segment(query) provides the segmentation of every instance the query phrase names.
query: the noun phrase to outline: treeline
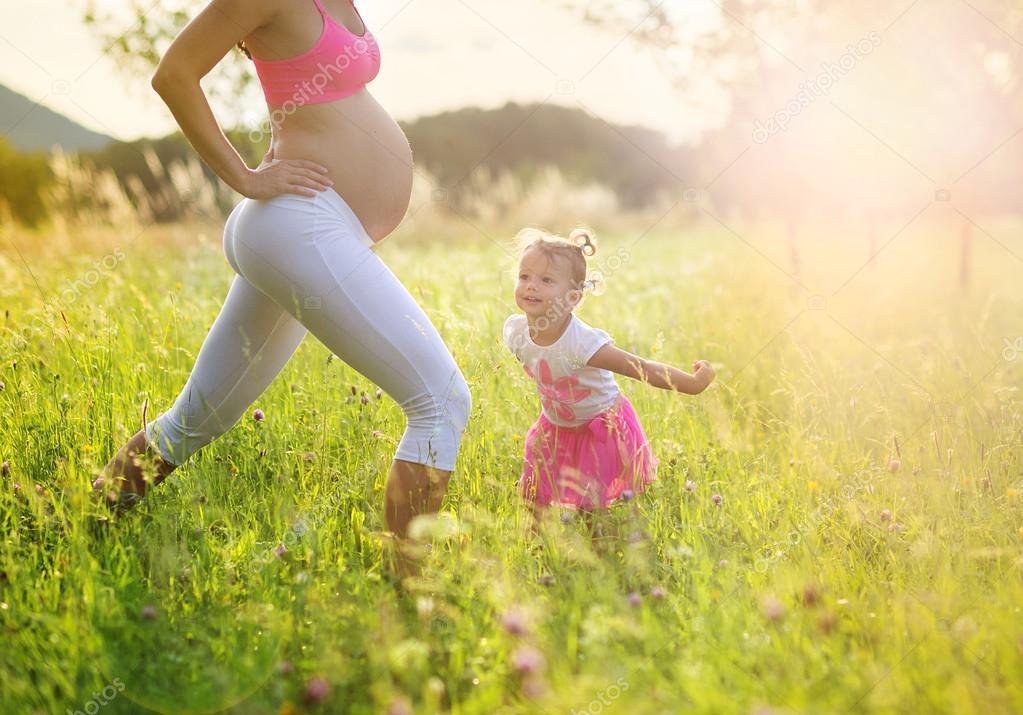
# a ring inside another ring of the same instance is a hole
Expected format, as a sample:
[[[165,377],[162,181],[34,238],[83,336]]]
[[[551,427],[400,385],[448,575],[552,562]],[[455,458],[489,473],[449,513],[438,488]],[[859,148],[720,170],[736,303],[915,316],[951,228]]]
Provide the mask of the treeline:
[[[414,152],[416,162],[436,177],[440,186],[457,195],[473,171],[482,170],[495,177],[508,173],[527,184],[546,167],[555,166],[570,180],[604,184],[613,190],[623,208],[637,208],[647,205],[660,192],[677,190],[690,158],[685,151],[671,147],[662,133],[647,128],[613,125],[576,109],[546,104],[521,105],[510,103],[497,110],[469,108],[422,118],[404,127]]]
[[[511,176],[524,190],[552,165],[571,181],[603,184],[613,191],[623,208],[639,208],[652,201],[661,192],[679,190],[676,176],[685,170],[686,154],[670,146],[662,134],[645,128],[610,125],[579,110],[549,105],[522,105],[510,103],[497,110],[463,109],[401,123],[412,145],[416,163],[434,177],[453,205],[471,205],[480,172],[490,177]],[[183,193],[195,193],[200,187],[184,187],[172,181],[173,167],[202,167],[199,181],[207,183],[212,203],[224,213],[231,208],[232,192],[219,190],[217,176],[203,162],[196,162],[196,153],[182,134],[175,133],[162,138],[110,143],[100,150],[78,152],[75,157],[83,172],[114,176],[131,203],[145,209],[157,223],[180,220],[191,205],[179,199]],[[14,219],[33,227],[46,218],[48,193],[55,179],[44,154],[20,154],[0,143],[0,202],[9,206]],[[256,166],[267,149],[267,140],[254,144],[245,130],[225,132],[229,139],[250,166]],[[62,196],[77,195],[72,204],[80,202],[87,209],[88,192],[61,192]],[[60,211],[75,211],[65,199],[60,205]]]

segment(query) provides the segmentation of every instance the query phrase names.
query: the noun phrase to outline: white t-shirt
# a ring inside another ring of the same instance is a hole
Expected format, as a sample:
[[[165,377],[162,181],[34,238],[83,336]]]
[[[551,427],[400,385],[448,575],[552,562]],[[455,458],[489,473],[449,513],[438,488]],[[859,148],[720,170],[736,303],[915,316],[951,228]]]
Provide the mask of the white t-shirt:
[[[620,391],[611,371],[587,366],[587,362],[599,348],[613,340],[605,331],[589,326],[573,313],[567,328],[557,341],[548,346],[537,345],[530,337],[526,315],[511,315],[504,324],[503,337],[506,346],[519,359],[526,371],[537,384],[543,412],[552,423],[564,426],[581,426],[614,405]]]

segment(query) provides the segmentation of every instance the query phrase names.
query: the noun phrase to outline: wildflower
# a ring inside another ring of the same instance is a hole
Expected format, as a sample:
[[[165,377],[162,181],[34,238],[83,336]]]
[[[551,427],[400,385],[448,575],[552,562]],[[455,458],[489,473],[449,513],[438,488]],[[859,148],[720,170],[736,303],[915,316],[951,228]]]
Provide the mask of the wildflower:
[[[143,619],[148,620],[154,620],[157,616],[157,609],[151,605],[147,605],[141,609],[140,614]]]
[[[560,516],[560,521],[564,524],[570,524],[573,519],[573,514],[569,511],[563,511]]]
[[[665,598],[666,594],[665,590],[660,586],[655,586],[650,590],[650,595],[653,599],[657,600],[661,600]]]
[[[0,465],[0,474],[6,477],[10,474],[10,466],[9,462],[5,460]]]
[[[880,514],[880,519],[885,522],[891,521],[892,517],[892,512],[888,509],[883,509]]]
[[[279,558],[283,558],[283,556],[289,552],[285,544],[279,543],[273,550],[274,555]]]
[[[818,604],[820,597],[817,587],[813,583],[809,583],[804,586],[802,594],[802,603],[808,607],[812,607]]]
[[[278,664],[277,669],[280,674],[285,675],[292,673],[294,669],[293,664],[288,660],[283,660]]]
[[[531,646],[523,645],[514,650],[512,654],[512,663],[515,670],[521,675],[529,675],[540,672],[545,668],[545,659],[542,653]]]
[[[1017,489],[1013,488],[1008,488],[1006,491],[1006,496],[1010,499],[1014,499],[1018,498],[1020,493]]]
[[[279,709],[279,715],[294,715],[297,711],[295,705],[290,701],[283,701]]]
[[[35,492],[39,495],[43,495],[45,491],[43,486],[38,484],[36,485],[35,486]]]
[[[360,399],[362,405],[366,405],[369,403],[369,399],[367,395],[363,393]]]
[[[502,624],[505,630],[511,635],[516,637],[520,637],[527,634],[529,630],[525,614],[519,608],[511,608],[502,615]]]
[[[402,697],[399,697],[391,702],[387,710],[387,715],[413,715],[412,706],[406,698]]]
[[[901,460],[897,458],[891,458],[888,464],[889,471],[893,473],[898,472],[901,466]]]
[[[519,434],[515,434],[511,437],[515,443],[519,443],[521,441],[521,437]]]
[[[627,598],[629,605],[633,607],[639,607],[642,603],[642,599],[641,595],[637,592],[631,592]]]
[[[434,613],[435,607],[434,600],[429,597],[423,596],[416,599],[416,610],[420,618],[427,619]]]
[[[890,524],[888,528],[889,532],[901,532],[902,526],[900,522],[895,522]]]
[[[622,492],[621,497],[625,502],[631,501],[634,497],[634,493],[631,489],[627,489]]]
[[[352,396],[356,396],[358,393],[357,387],[355,385],[351,385],[350,387],[351,393]]]
[[[817,621],[817,626],[823,633],[827,634],[832,631],[836,623],[836,618],[832,613],[828,612],[821,614]]]
[[[715,505],[719,505],[722,503],[723,499],[721,495],[719,494],[715,494],[711,497],[712,501]]]
[[[260,422],[264,420],[265,416],[264,412],[258,408],[253,411],[252,415],[253,421]]]
[[[687,492],[694,492],[696,489],[696,482],[692,480],[686,480],[684,487]]]
[[[771,621],[779,621],[785,616],[785,606],[779,601],[772,597],[766,597],[761,605],[763,613],[766,618]]]
[[[812,494],[818,491],[819,486],[818,482],[812,480],[807,485],[808,489]]]
[[[375,392],[375,396],[377,400],[378,400],[382,399],[382,395],[383,395],[381,388],[377,388]]]
[[[724,568],[728,565],[728,561],[725,559],[721,559],[718,563],[718,567],[720,568]]]
[[[324,700],[327,696],[330,690],[330,684],[324,679],[318,676],[313,678],[308,682],[305,692],[305,701],[309,704],[316,704]]]
[[[522,694],[528,699],[536,700],[542,697],[545,691],[545,685],[541,678],[534,676],[526,676],[522,682]]]
[[[540,585],[549,586],[554,584],[555,580],[554,576],[549,574],[545,574],[538,577],[538,582]],[[1023,537],[1023,527],[1021,527],[1020,532],[1021,539]]]

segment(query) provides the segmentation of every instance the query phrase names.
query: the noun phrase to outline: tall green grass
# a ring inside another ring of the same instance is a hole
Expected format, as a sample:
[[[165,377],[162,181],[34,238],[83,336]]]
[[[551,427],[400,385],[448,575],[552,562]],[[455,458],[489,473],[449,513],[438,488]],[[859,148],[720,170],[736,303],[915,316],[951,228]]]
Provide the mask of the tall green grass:
[[[605,236],[597,259],[623,249],[626,265],[607,274],[608,292],[587,299],[579,313],[630,350],[685,367],[698,357],[716,363],[719,381],[697,398],[672,394],[621,379],[660,458],[659,481],[648,493],[604,516],[612,546],[595,550],[582,524],[553,517],[536,540],[516,491],[522,436],[539,411],[532,384],[500,343],[500,325],[511,310],[512,262],[499,242],[455,240],[441,234],[384,243],[379,252],[424,306],[462,366],[473,392],[473,413],[442,516],[420,528],[432,545],[423,576],[404,594],[387,575],[381,506],[386,471],[403,424],[399,408],[310,337],[257,404],[266,420],[245,419],[156,489],[136,511],[111,523],[89,498],[89,481],[143,419],[170,406],[232,279],[214,227],[94,233],[63,254],[10,235],[0,250],[0,457],[10,465],[0,484],[0,697],[5,712],[201,713],[382,712],[1009,713],[1023,711],[1023,472],[1018,360],[1008,348],[1022,331],[1019,246],[977,239],[968,286],[959,286],[956,235],[933,223],[908,231],[865,267],[866,246],[819,232],[801,236],[798,274],[787,245],[768,225],[725,228],[712,224]],[[307,685],[319,677],[329,686],[319,704],[307,701]]]

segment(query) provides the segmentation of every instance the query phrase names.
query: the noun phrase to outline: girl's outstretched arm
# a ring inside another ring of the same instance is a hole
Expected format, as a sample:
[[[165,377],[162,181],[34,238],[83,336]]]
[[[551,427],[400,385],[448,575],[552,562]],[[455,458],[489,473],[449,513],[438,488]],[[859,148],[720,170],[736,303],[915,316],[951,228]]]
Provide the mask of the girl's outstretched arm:
[[[662,389],[673,390],[692,395],[701,393],[715,378],[714,370],[706,360],[698,360],[693,363],[693,375],[675,367],[646,359],[630,353],[608,343],[599,349],[587,362],[588,366],[604,369],[641,381]]]

